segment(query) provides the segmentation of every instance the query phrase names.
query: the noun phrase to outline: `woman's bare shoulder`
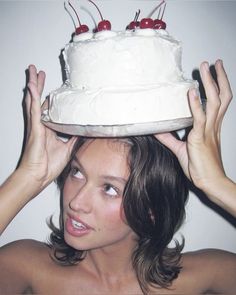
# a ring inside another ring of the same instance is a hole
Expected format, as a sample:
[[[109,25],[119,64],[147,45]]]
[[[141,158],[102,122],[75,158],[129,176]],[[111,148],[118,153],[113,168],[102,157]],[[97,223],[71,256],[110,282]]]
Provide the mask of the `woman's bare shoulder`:
[[[5,293],[4,294],[21,292],[29,287],[33,277],[34,276],[43,269],[48,269],[48,266],[52,263],[50,257],[50,248],[44,243],[32,240],[20,240],[8,244],[0,248],[0,294]]]
[[[235,263],[236,258],[236,254],[225,250],[215,249],[203,249],[197,251],[187,252],[183,254],[182,259],[184,265],[189,268],[190,267],[196,270],[197,271],[200,266],[201,266],[203,261],[210,267],[213,265],[215,265],[224,261],[225,263],[229,262]]]
[[[47,257],[50,252],[50,247],[45,243],[38,241],[29,239],[25,239],[23,240],[18,240],[5,245],[0,248],[0,257],[6,257],[10,256],[17,260],[20,259],[21,261],[22,257],[24,259],[34,256],[35,260],[40,254],[40,258],[41,260],[42,256],[47,255]],[[37,254],[38,255],[33,255],[33,254]]]
[[[20,240],[9,243],[0,248],[0,265],[6,270],[20,272],[24,269],[24,273],[26,273],[28,269],[29,273],[33,267],[34,268],[37,264],[38,269],[41,265],[45,265],[46,263],[50,263],[51,259],[50,258],[50,249],[48,245],[42,242],[34,240],[24,239],[26,240]]]
[[[236,284],[235,280],[236,274],[236,254],[224,250],[212,249],[206,249],[202,250],[197,251],[184,253],[182,258],[182,262],[183,270],[182,268],[183,277],[191,281],[191,278],[199,287],[208,291],[215,292],[226,293],[236,289]]]

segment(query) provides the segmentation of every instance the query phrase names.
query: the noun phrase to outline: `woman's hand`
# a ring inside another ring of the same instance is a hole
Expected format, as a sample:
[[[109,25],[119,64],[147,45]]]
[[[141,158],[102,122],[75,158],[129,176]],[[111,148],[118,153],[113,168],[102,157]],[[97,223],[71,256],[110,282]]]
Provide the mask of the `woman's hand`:
[[[22,208],[46,186],[59,175],[69,160],[73,146],[77,137],[73,137],[66,143],[57,138],[56,133],[49,129],[41,123],[41,109],[40,98],[44,87],[45,75],[41,70],[38,74],[35,66],[31,65],[29,68],[29,77],[28,90],[26,96],[27,130],[27,137],[24,152],[19,166],[0,187],[0,235],[10,222]]]
[[[221,157],[220,136],[221,128],[223,119],[229,104],[232,98],[232,94],[229,82],[221,60],[218,60],[215,65],[217,77],[217,85],[210,72],[208,62],[201,63],[200,70],[201,77],[207,97],[206,110],[204,113],[199,97],[194,89],[189,90],[189,102],[193,117],[193,127],[189,134],[186,142],[178,140],[169,133],[161,134],[157,134],[155,137],[172,150],[177,157],[186,175],[196,186],[202,190],[211,198],[219,204],[223,200],[217,201],[214,199],[219,197],[217,191],[222,193],[220,198],[223,198],[225,189],[230,186],[230,191],[234,190],[234,195],[236,195],[236,188],[232,182],[226,177],[223,166]],[[236,203],[236,196],[235,197],[235,205]]]
[[[72,149],[77,138],[73,137],[67,142],[64,142],[57,137],[55,132],[51,130],[41,123],[41,108],[40,99],[44,87],[45,77],[45,73],[41,71],[38,74],[35,66],[31,65],[29,67],[29,77],[28,90],[26,96],[27,130],[27,136],[25,148],[23,156],[18,169],[19,170],[27,175],[37,189],[41,190],[59,175],[69,160]]]

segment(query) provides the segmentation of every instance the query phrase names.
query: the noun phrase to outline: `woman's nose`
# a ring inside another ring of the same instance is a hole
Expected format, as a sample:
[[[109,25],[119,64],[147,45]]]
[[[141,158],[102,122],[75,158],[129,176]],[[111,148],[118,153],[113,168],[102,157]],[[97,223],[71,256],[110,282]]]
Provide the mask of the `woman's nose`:
[[[90,213],[92,209],[92,189],[87,183],[77,191],[72,199],[70,200],[69,205],[70,209],[77,212],[78,211],[82,211],[85,213]]]

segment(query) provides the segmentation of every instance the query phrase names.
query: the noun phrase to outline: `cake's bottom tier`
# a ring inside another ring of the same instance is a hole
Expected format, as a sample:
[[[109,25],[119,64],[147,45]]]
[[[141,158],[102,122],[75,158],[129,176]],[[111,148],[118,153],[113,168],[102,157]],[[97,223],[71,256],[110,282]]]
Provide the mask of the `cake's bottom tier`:
[[[78,125],[103,125],[101,126],[136,124],[171,120],[175,120],[181,118],[186,118],[191,116],[187,95],[188,90],[192,87],[197,87],[196,82],[190,80],[176,83],[164,83],[152,86],[132,89],[100,89],[96,91],[73,89],[65,85],[57,90],[51,93],[48,114],[50,121],[54,123]]]
[[[93,137],[119,137],[134,136],[151,134],[174,131],[182,129],[192,125],[192,119],[191,117],[172,120],[161,121],[155,122],[142,123],[119,125],[84,125],[66,124],[54,123],[49,120],[47,112],[42,114],[42,120],[45,125],[50,128],[61,133],[72,135],[80,136]]]

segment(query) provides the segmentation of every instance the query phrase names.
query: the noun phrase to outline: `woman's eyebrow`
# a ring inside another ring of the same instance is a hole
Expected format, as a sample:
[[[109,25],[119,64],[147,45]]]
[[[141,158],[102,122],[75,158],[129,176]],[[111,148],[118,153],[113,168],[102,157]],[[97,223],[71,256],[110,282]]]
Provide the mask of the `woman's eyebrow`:
[[[72,159],[72,163],[73,161],[79,164],[79,161],[77,157],[76,158],[76,154]]]
[[[101,175],[101,178],[106,181],[117,181],[123,185],[125,185],[127,183],[127,179],[126,179],[122,177],[111,175]],[[79,167],[82,171],[82,172],[84,171],[84,167],[83,166],[80,162],[77,156],[75,155],[72,160],[72,163],[74,160]]]
[[[83,166],[80,162],[76,155],[72,158],[72,162],[76,162],[77,165],[82,169],[83,169]]]
[[[127,183],[127,179],[126,179],[122,177],[115,176],[109,175],[102,175],[102,178],[106,181],[117,181],[121,183],[123,185],[125,185]]]

